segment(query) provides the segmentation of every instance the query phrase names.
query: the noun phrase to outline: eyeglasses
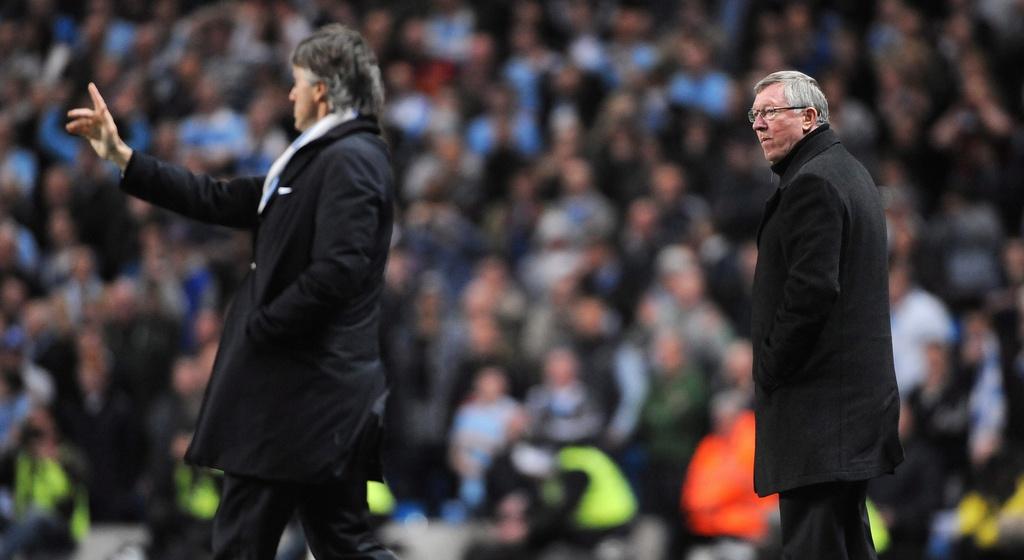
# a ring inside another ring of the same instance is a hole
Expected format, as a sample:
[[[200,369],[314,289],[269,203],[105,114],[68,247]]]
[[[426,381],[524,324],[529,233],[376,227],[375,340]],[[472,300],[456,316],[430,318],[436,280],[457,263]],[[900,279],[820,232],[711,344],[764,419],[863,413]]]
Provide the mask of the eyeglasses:
[[[767,121],[773,120],[779,112],[792,109],[803,109],[807,106],[792,106],[788,107],[768,107],[760,110],[750,109],[747,113],[748,121],[753,124],[759,115]]]

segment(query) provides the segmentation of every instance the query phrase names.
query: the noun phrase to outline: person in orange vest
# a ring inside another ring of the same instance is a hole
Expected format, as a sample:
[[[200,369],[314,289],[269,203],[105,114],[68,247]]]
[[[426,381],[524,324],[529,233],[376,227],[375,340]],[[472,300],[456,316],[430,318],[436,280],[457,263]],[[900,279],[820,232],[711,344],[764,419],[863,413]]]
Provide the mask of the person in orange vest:
[[[753,412],[745,408],[746,396],[738,391],[727,391],[714,396],[711,407],[713,430],[700,441],[690,463],[681,492],[681,508],[690,530],[696,535],[713,539],[711,547],[745,548],[752,553],[769,542],[778,506],[776,495],[760,499],[753,490],[753,481],[755,429]]]

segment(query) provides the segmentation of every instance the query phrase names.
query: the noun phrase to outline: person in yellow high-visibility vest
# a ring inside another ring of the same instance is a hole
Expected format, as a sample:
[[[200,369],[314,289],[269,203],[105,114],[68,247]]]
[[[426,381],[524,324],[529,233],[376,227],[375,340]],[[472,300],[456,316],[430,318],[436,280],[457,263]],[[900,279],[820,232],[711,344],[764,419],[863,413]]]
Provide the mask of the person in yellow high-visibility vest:
[[[223,475],[220,471],[189,465],[184,462],[183,457],[191,436],[191,431],[182,426],[170,441],[167,453],[154,468],[154,486],[149,498],[147,509],[147,527],[150,537],[150,545],[147,555],[152,560],[186,560],[207,555],[213,525],[213,518],[220,504],[220,497]]]
[[[972,481],[957,505],[953,535],[956,540],[956,547],[963,558],[1024,558],[1024,454],[1003,441],[1002,437],[992,436],[987,440],[975,440],[972,459]]]
[[[599,548],[613,548],[618,538],[626,536],[637,514],[637,499],[624,474],[601,449],[587,444],[569,445],[556,451],[524,443],[517,443],[512,449],[509,457],[512,469],[522,479],[510,486],[497,505],[495,525],[488,535],[470,545],[463,560],[516,560],[557,553],[591,555]]]
[[[548,465],[540,465],[541,469],[532,473],[542,475],[539,487],[539,498],[535,503],[529,519],[528,541],[531,548],[540,549],[554,542],[564,542],[583,548],[592,548],[606,538],[625,533],[638,512],[636,498],[625,477],[618,467],[603,451],[593,446],[580,445],[564,447],[552,456]],[[529,466],[524,470],[530,475]],[[521,458],[520,465],[526,465]]]
[[[14,500],[14,518],[0,536],[0,560],[8,560],[19,554],[34,552],[64,552],[73,550],[77,542],[87,535],[90,519],[87,493],[81,479],[84,468],[77,454],[72,448],[61,443],[53,419],[48,410],[40,408],[31,412],[22,430],[20,445],[0,461],[0,484],[10,487]]]
[[[523,443],[513,446],[509,457],[512,468],[521,479],[500,498],[496,506],[496,521],[491,536],[472,542],[463,560],[514,560],[537,557],[567,548],[575,553],[588,554],[602,544],[610,544],[618,537],[625,537],[637,513],[637,500],[625,477],[616,464],[601,449],[588,445],[571,445],[555,451]]]

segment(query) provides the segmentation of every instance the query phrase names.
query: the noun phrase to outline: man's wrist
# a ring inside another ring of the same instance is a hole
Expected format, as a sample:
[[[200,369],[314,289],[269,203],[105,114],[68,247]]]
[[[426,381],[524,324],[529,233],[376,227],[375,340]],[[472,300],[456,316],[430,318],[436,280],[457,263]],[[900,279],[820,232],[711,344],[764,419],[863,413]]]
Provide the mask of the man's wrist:
[[[123,175],[130,159],[133,153],[133,151],[128,145],[120,141],[112,154],[110,159],[119,167],[122,175]]]

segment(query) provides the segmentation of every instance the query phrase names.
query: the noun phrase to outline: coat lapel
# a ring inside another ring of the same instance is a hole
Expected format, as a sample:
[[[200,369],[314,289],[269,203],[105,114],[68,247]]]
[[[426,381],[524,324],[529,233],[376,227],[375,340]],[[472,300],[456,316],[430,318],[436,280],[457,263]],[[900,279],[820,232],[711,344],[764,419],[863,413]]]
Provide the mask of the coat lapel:
[[[380,135],[380,128],[372,121],[365,118],[357,118],[341,124],[332,129],[319,138],[304,146],[294,154],[281,174],[279,186],[291,186],[295,179],[323,147],[332,142],[343,137],[359,132],[369,132]],[[277,198],[276,194],[268,203],[268,207]]]
[[[782,189],[780,186],[766,202],[760,223],[757,232],[756,242],[759,247],[760,241],[761,234],[767,222],[778,206],[781,196]]]
[[[760,245],[761,234],[770,217],[774,213],[778,206],[781,198],[782,192],[808,160],[834,145],[839,143],[838,136],[826,124],[816,134],[795,145],[791,160],[785,163],[780,178],[780,185],[766,203],[758,229],[757,236],[757,244]],[[772,169],[778,171],[777,166]]]

